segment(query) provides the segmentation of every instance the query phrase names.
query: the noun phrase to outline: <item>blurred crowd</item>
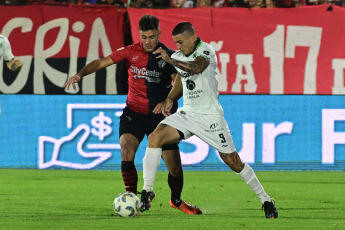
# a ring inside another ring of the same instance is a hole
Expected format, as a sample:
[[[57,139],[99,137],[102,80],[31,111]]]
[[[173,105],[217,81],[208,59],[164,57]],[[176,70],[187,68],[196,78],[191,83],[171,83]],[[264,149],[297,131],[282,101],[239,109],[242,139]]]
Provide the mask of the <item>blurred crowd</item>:
[[[211,6],[216,7],[235,7],[256,8],[260,8],[279,7],[283,8],[304,6],[307,5],[334,4],[345,6],[345,0],[129,0],[127,2],[127,6],[138,8],[184,8],[203,7],[207,7]]]
[[[206,7],[210,6],[217,7],[234,7],[257,8],[267,8],[278,7],[283,8],[296,7],[308,5],[333,4],[345,6],[345,0],[0,0],[0,4],[14,5],[18,5],[29,4],[40,2],[55,4],[100,4],[115,5],[121,7],[146,8],[183,8]]]
[[[128,6],[138,8],[182,8],[205,7],[211,6],[216,7],[234,7],[257,8],[282,7],[284,8],[301,6],[308,5],[331,4],[345,2],[345,0],[169,0],[132,0],[128,2]]]

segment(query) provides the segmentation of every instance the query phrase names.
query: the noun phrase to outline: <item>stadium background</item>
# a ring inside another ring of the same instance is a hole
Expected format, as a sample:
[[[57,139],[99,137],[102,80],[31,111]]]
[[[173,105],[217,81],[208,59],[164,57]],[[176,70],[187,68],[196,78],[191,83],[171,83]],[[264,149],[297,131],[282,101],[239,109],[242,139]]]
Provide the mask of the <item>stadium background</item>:
[[[180,20],[187,20],[193,23],[199,36],[205,41],[211,43],[217,52],[219,63],[219,78],[220,98],[237,148],[242,158],[257,170],[343,170],[345,161],[345,118],[344,85],[345,49],[343,45],[345,13],[342,7],[333,6],[332,12],[327,5],[302,7],[290,9],[256,9],[224,8],[166,9],[162,10],[122,8],[111,6],[55,6],[40,4],[23,6],[19,12],[17,6],[1,6],[0,33],[9,37],[15,56],[23,60],[24,66],[19,73],[10,73],[1,60],[0,97],[1,108],[0,125],[0,168],[30,168],[53,169],[59,168],[88,169],[105,169],[118,170],[120,166],[120,154],[118,142],[118,119],[125,101],[124,93],[124,64],[115,65],[97,73],[84,78],[77,92],[65,91],[62,87],[67,79],[87,63],[125,45],[125,35],[124,17],[128,11],[133,41],[138,42],[137,25],[139,16],[150,13],[156,15],[161,21],[162,36],[161,41],[174,48],[169,32]],[[181,143],[183,161],[186,170],[223,170],[227,168],[219,159],[216,152],[196,138]],[[146,145],[146,139],[140,146],[136,160],[139,170]]]

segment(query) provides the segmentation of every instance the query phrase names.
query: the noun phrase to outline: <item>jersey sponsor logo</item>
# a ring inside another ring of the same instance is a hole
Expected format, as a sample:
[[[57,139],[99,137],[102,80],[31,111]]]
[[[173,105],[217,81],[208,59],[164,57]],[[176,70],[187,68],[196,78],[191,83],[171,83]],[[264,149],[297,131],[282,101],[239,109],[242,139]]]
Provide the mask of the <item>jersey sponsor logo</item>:
[[[190,80],[187,80],[186,82],[186,86],[188,90],[193,90],[194,89],[196,85],[194,81]]]
[[[182,78],[186,78],[191,76],[195,74],[191,73],[185,72],[180,72],[180,74]]]
[[[142,79],[147,77],[145,76],[137,75],[133,75],[133,78],[136,79]]]
[[[139,68],[135,66],[131,66],[131,71],[132,73],[137,75],[146,77],[146,76],[150,77],[154,77],[159,78],[161,74],[162,73],[154,70],[146,70],[146,68],[143,68],[139,69]]]
[[[158,72],[154,70],[146,70],[146,76],[150,77],[154,77],[159,78],[161,74],[161,72]]]
[[[147,82],[159,83],[161,80],[160,78],[156,78],[146,77],[145,78]]]
[[[133,78],[136,79],[144,79],[148,82],[158,83],[162,81],[161,80],[160,78],[155,78],[139,75],[134,75]]]
[[[205,132],[209,133],[220,132],[224,130],[224,129],[223,127],[217,128],[218,127],[218,123],[215,123],[211,124],[209,128],[211,129],[205,130]]]
[[[160,78],[162,73],[154,70],[148,70],[145,68],[139,68],[135,66],[131,66],[131,71],[133,74],[134,79],[140,79],[144,78],[149,82],[153,82],[158,83],[162,80]]]
[[[131,72],[136,75],[143,76],[147,75],[146,74],[146,68],[143,68],[139,69],[139,68],[135,66],[133,66],[129,67],[131,68]]]
[[[200,94],[204,91],[200,90],[194,90],[196,91],[186,92],[184,96],[189,99],[195,99],[200,98]]]
[[[205,55],[209,55],[210,53],[210,52],[206,50],[203,52]]]
[[[218,123],[214,123],[210,125],[210,129],[215,129],[218,125]]]

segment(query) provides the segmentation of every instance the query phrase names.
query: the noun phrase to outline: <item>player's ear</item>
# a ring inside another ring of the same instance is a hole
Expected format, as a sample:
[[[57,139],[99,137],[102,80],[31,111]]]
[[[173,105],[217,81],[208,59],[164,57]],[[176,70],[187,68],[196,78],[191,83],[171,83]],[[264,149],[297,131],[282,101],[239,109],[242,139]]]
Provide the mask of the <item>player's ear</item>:
[[[161,30],[159,30],[158,34],[158,38],[162,37],[161,36]]]
[[[194,41],[198,40],[197,39],[197,38],[196,34],[192,34],[194,35],[191,35],[191,39]]]

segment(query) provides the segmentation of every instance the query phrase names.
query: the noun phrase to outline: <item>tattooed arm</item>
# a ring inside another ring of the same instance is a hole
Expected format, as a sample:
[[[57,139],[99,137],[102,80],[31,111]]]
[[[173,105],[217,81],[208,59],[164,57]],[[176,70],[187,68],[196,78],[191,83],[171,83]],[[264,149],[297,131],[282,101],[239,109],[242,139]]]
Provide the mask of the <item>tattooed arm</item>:
[[[207,59],[200,56],[197,56],[194,61],[182,62],[184,61],[179,61],[175,59],[170,58],[171,60],[169,63],[187,72],[189,72],[195,74],[199,74],[203,72],[207,67],[209,65],[209,61]]]
[[[200,56],[196,57],[194,61],[190,61],[186,62],[180,61],[172,58],[167,54],[165,50],[160,47],[155,51],[152,53],[157,54],[161,54],[155,58],[161,58],[165,61],[184,71],[189,72],[195,74],[199,74],[205,70],[208,66],[210,64],[208,60],[207,59]]]

